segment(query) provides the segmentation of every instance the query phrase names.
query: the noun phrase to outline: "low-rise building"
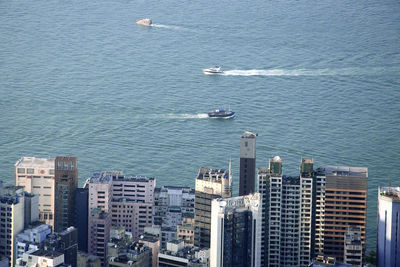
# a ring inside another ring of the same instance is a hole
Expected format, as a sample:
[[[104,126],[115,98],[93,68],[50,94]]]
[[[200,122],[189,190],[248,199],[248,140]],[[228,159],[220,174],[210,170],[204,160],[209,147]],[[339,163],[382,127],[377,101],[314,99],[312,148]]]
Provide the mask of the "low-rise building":
[[[182,215],[182,221],[177,227],[177,239],[179,240],[183,240],[186,247],[187,246],[194,246],[194,233],[195,229],[194,218],[194,214],[192,213],[186,213]]]
[[[39,266],[50,267],[66,267],[71,265],[66,265],[64,262],[64,254],[61,253],[57,251],[41,249],[33,249],[23,254],[23,257],[18,259],[15,266],[20,267],[24,266],[25,267],[35,267]]]
[[[45,241],[48,235],[53,231],[51,226],[38,221],[32,224],[26,229],[22,232],[16,236],[17,250],[16,258],[21,258],[25,252],[34,249],[40,249],[41,243]]]
[[[184,241],[180,240],[176,240],[167,243],[167,248],[160,251],[158,257],[158,261],[159,267],[174,267],[178,266],[183,267],[209,267],[209,250],[202,250],[197,247],[185,247]]]
[[[112,227],[110,231],[110,241],[108,244],[107,254],[108,266],[111,267],[152,267],[152,250],[143,243],[137,241],[133,241],[131,233],[127,232],[121,227]]]
[[[101,261],[99,257],[80,251],[78,251],[77,258],[77,266],[80,267],[101,267]]]

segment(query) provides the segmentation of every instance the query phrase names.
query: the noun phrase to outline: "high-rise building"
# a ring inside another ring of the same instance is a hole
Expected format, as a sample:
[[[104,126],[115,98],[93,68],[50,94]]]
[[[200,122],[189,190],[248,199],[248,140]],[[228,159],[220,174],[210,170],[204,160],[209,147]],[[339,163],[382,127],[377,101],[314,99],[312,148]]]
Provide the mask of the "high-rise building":
[[[349,227],[344,239],[344,263],[350,264],[354,267],[362,267],[363,252],[361,240],[361,229],[358,227]]]
[[[261,266],[308,266],[313,256],[314,233],[313,226],[313,220],[315,212],[315,205],[314,200],[315,190],[313,174],[313,159],[307,158],[302,159],[300,166],[300,177],[290,177],[282,175],[282,160],[278,155],[269,159],[269,168],[258,168],[257,186],[262,202],[263,218],[261,236],[262,236],[261,255]]]
[[[314,163],[312,158],[302,158],[300,165],[300,233],[300,250],[299,254],[300,266],[307,266],[314,255],[315,217],[315,194],[316,186],[314,176],[313,163]]]
[[[21,157],[15,164],[15,186],[24,186],[24,190],[39,196],[39,219],[40,221],[52,226],[54,230],[55,194],[55,181],[54,177],[55,161],[54,159],[47,158]]]
[[[75,192],[75,203],[78,203],[75,206],[75,227],[78,232],[78,250],[88,253],[88,215],[89,215],[88,211],[89,199],[89,188],[77,188]]]
[[[377,259],[378,267],[387,266],[400,267],[400,187],[380,187],[378,191],[378,229],[377,252]]]
[[[210,267],[225,267],[223,266],[236,267],[247,266],[252,267],[261,266],[261,248],[262,204],[259,192],[247,196],[243,196],[228,198],[219,198],[212,201],[211,237],[210,260]]]
[[[55,226],[54,229],[56,232],[60,232],[69,227],[75,225],[75,191],[78,185],[78,180],[77,157],[56,157],[55,162],[55,218],[54,222]]]
[[[366,213],[367,189],[367,168],[357,167],[327,166],[318,168],[315,172],[316,180],[316,222],[315,253],[333,257],[338,261],[343,262],[344,256],[344,238],[349,226],[361,227],[361,240],[363,247],[363,255],[365,250]]]
[[[259,168],[257,174],[257,179],[256,188],[258,188],[258,192],[260,195],[262,210],[262,215],[261,238],[261,266],[265,266],[268,259],[267,248],[268,239],[269,213],[269,188],[270,184],[269,173],[269,168]]]
[[[255,189],[256,161],[256,138],[257,134],[246,131],[243,135],[240,140],[240,168],[239,173],[240,171],[239,178],[239,196],[247,195],[255,192],[256,188]]]
[[[20,232],[24,230],[24,225],[29,224],[38,219],[38,210],[37,206],[38,200],[38,196],[25,192],[23,186],[5,186],[7,187],[0,186],[0,257],[4,256],[9,258],[10,266],[14,266],[16,261],[17,253],[17,242],[16,237]],[[32,211],[28,213],[25,212],[26,209]],[[26,197],[31,200],[26,201]],[[32,214],[36,214],[37,215],[32,217]],[[28,205],[32,205],[29,208]],[[32,212],[35,210],[36,208],[36,212]]]
[[[210,244],[211,218],[211,201],[216,198],[225,197],[223,198],[231,197],[232,189],[232,179],[231,172],[220,169],[200,168],[199,172],[196,179],[195,186],[195,246],[202,248],[209,248]]]
[[[300,246],[300,197],[301,193],[300,186],[300,177],[290,177],[282,175],[282,160],[278,155],[269,159],[269,179],[266,187],[268,190],[266,198],[268,200],[266,209],[268,220],[265,232],[265,239],[264,249],[267,259],[265,262],[268,266],[299,266],[300,254],[299,256]]]

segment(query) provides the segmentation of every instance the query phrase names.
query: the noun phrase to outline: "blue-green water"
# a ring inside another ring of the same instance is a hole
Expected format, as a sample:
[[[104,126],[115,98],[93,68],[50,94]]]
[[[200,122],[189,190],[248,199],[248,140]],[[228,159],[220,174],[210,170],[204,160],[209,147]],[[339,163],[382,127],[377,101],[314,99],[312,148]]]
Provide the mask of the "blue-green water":
[[[234,168],[236,192],[239,155],[239,139],[244,130],[257,131],[257,167],[265,167],[270,156],[279,155],[283,158],[285,174],[296,174],[301,156],[314,157],[317,166],[325,164],[369,167],[368,248],[375,248],[377,186],[390,184],[400,185],[400,4],[397,0],[335,1],[256,0],[252,1],[178,1],[42,0],[1,0],[0,5],[0,178],[8,183],[13,183],[13,165],[20,156],[53,157],[60,155],[78,156],[80,184],[95,170],[123,170],[128,174],[137,174],[157,177],[157,185],[193,185],[199,166],[226,168],[231,156]],[[212,109],[229,106],[239,115],[233,120],[216,120],[204,118],[204,113]],[[200,69],[220,65],[228,72],[223,76],[204,76]],[[156,25],[152,27],[137,26],[135,20],[150,16]]]

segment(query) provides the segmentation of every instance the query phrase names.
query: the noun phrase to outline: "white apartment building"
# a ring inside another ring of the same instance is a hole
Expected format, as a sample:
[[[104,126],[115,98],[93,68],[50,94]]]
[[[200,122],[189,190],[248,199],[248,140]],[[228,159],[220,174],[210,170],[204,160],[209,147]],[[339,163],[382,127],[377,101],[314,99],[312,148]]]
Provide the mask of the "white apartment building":
[[[55,193],[55,181],[54,177],[55,159],[30,157],[21,157],[15,164],[15,186],[24,186],[27,192],[35,194],[39,196],[39,219],[40,221],[52,226],[54,230]]]

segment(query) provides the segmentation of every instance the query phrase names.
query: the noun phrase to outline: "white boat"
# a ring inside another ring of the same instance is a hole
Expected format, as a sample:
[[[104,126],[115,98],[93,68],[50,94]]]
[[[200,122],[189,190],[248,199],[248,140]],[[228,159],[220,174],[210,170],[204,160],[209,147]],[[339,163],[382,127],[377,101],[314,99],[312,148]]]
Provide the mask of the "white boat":
[[[140,25],[147,26],[151,26],[152,24],[152,20],[148,18],[146,18],[144,19],[138,20],[136,23]]]
[[[216,66],[211,68],[205,69],[203,69],[203,73],[209,75],[214,75],[221,74],[225,71],[221,70],[221,67]]]

